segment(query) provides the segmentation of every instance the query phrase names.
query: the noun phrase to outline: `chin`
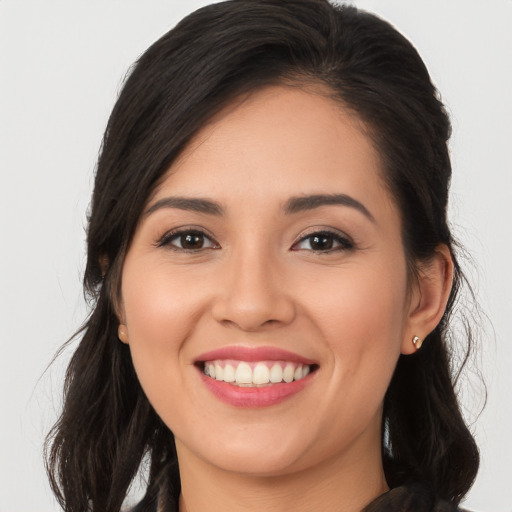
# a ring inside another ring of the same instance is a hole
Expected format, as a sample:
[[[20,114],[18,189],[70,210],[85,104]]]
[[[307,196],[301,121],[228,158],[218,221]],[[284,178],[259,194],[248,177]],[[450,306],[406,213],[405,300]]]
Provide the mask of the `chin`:
[[[298,466],[297,453],[271,453],[271,447],[264,450],[260,450],[256,452],[252,450],[245,453],[241,453],[237,451],[232,452],[228,452],[221,457],[212,458],[209,462],[225,471],[242,475],[257,477],[275,477],[293,473],[302,469]]]
[[[200,443],[193,447],[191,442],[187,445],[191,448],[183,446],[185,450],[194,451],[198,457],[208,464],[219,468],[225,471],[246,475],[263,477],[283,475],[300,470],[304,463],[300,463],[305,450],[304,437],[298,428],[296,434],[290,436],[290,432],[276,434],[274,428],[269,432],[256,431],[248,427],[239,429],[238,435],[229,433],[222,436],[212,436],[212,431],[202,439],[211,439],[208,444]]]

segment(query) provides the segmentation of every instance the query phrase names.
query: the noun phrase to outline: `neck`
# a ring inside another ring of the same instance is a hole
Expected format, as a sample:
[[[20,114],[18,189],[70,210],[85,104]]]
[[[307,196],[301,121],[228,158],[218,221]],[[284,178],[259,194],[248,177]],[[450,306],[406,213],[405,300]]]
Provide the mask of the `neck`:
[[[319,510],[319,503],[322,510],[336,512],[359,512],[370,502],[388,489],[383,470],[379,446],[376,452],[345,454],[344,458],[333,458],[311,468],[284,475],[272,476],[258,476],[242,474],[225,471],[198,458],[177,443],[180,465],[182,492],[180,499],[180,512],[198,512],[206,510],[210,512],[252,512],[264,510],[268,512],[287,512],[293,508],[294,512],[311,512]]]

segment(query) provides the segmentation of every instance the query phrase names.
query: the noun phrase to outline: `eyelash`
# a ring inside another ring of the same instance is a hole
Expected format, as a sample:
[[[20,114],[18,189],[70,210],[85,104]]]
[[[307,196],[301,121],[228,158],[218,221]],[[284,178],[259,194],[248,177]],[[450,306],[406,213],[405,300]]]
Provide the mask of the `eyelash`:
[[[204,231],[198,228],[179,228],[166,233],[157,243],[157,247],[167,247],[172,250],[191,253],[195,253],[207,249],[217,249],[221,247],[211,236]],[[188,235],[203,237],[203,240],[207,240],[211,242],[211,246],[207,247],[202,247],[195,249],[188,249],[184,247],[179,247],[172,244],[172,242]]]
[[[167,247],[172,250],[191,253],[196,253],[203,250],[210,249],[219,249],[220,245],[211,236],[201,229],[197,228],[179,228],[165,234],[156,244],[157,247]],[[354,243],[346,236],[335,231],[327,230],[322,230],[318,231],[314,231],[304,236],[297,242],[292,245],[291,250],[296,251],[304,250],[313,252],[319,254],[326,254],[336,252],[353,250],[355,247]],[[331,243],[339,245],[324,250],[320,249],[306,249],[298,247],[298,245],[308,240],[312,240],[314,237],[331,239]],[[193,249],[183,247],[183,238],[181,238],[186,236],[197,236],[202,237],[203,241],[208,240],[211,244],[207,247],[203,246],[195,249]],[[181,247],[176,246],[171,242],[181,239]]]
[[[328,230],[321,230],[319,231],[314,231],[304,236],[292,246],[292,250],[308,250],[318,254],[327,254],[335,252],[348,251],[355,249],[355,244],[345,235],[340,234],[339,232]],[[338,244],[338,246],[331,247],[325,250],[319,249],[309,249],[295,248],[304,241],[313,239],[314,237],[321,238],[331,238],[333,244]]]

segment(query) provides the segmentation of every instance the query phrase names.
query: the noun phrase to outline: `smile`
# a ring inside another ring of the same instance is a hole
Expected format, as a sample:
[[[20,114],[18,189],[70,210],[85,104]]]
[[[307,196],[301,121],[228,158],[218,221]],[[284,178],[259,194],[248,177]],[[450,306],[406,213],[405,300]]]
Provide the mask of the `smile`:
[[[314,380],[319,367],[317,363],[292,352],[273,347],[263,347],[251,348],[239,346],[231,346],[209,352],[198,357],[194,362],[202,381],[206,387],[216,398],[232,406],[245,408],[264,407],[277,404],[299,393]]]
[[[236,386],[249,387],[253,387],[270,386],[281,383],[289,383],[300,380],[307,376],[311,371],[311,365],[285,361],[265,361],[253,362],[239,361],[231,360],[218,360],[205,362],[203,369],[204,374],[218,381],[222,381]]]

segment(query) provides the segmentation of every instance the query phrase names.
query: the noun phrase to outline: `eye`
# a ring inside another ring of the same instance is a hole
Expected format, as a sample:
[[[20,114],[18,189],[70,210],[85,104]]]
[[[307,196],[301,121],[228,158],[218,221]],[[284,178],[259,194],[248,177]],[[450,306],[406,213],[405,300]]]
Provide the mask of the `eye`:
[[[307,250],[317,252],[329,252],[334,251],[349,250],[354,248],[353,242],[346,237],[334,232],[328,231],[318,231],[310,234],[304,237],[292,247],[292,250]]]
[[[174,250],[193,251],[199,251],[205,249],[214,249],[219,248],[219,245],[203,232],[195,229],[187,229],[185,230],[174,231],[165,235],[158,243],[159,247],[167,246]]]

